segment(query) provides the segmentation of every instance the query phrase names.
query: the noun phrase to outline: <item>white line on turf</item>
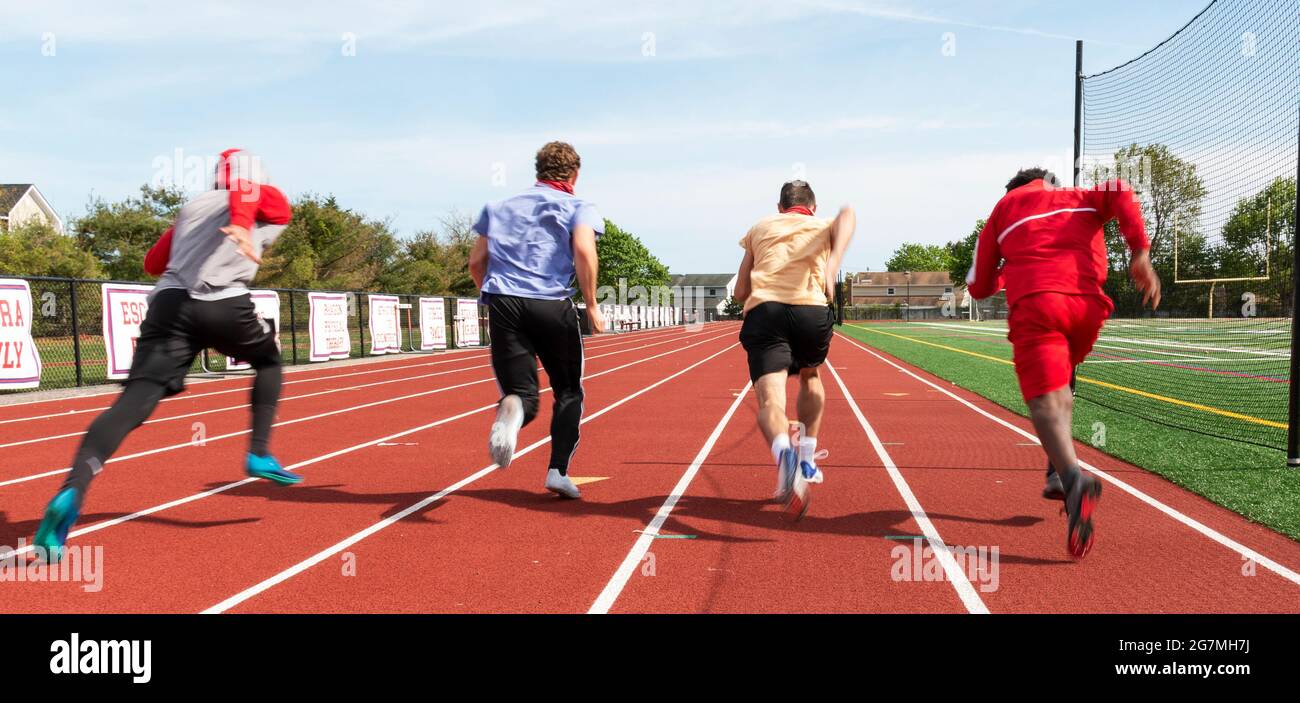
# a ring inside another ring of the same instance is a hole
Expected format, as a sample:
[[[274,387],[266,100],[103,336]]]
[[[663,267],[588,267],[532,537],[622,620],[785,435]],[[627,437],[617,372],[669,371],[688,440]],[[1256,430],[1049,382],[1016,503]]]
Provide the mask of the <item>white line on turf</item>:
[[[752,383],[741,390],[705,442],[644,531],[638,531],[641,533],[624,559],[589,609],[588,614],[606,614],[620,595],[634,571],[644,558],[660,529],[686,491],[750,389]]]
[[[291,425],[410,399],[423,397],[484,383],[495,382],[495,378],[491,377],[454,385],[347,407],[300,418],[273,423],[272,427],[279,427]],[[105,464],[115,463],[175,450],[196,446],[192,440],[111,458]],[[70,470],[70,466],[59,469],[33,474],[17,478],[0,481],[0,487],[12,485],[66,473]],[[252,433],[250,429],[246,429],[205,438],[203,446],[215,442]],[[631,363],[635,364],[703,344],[727,336],[725,333],[686,346]],[[635,351],[639,349],[632,349],[589,357],[592,359]],[[593,374],[590,378],[602,374]]]
[[[226,491],[257,479],[247,478],[242,480],[222,485],[216,488],[171,501],[127,515],[87,526],[70,532],[69,539],[100,530]],[[446,418],[289,465],[285,469],[292,470],[408,435],[495,408],[496,404],[492,403]],[[641,359],[585,376],[584,381],[603,376],[656,359],[671,355],[721,338],[727,335],[719,335],[696,343]],[[33,546],[29,545],[21,549],[0,554],[0,561],[32,551]],[[661,383],[699,365],[701,361],[660,382]],[[711,359],[738,345],[734,344],[704,360]],[[607,408],[583,420],[593,419],[613,408]],[[625,399],[629,399],[655,386],[651,386]],[[539,393],[551,392],[550,387],[545,387]],[[54,473],[64,473],[65,469]]]
[[[372,525],[296,564],[204,610],[201,614],[217,614],[222,613],[279,584],[344,550],[454,492],[488,475],[498,467],[495,463],[485,467],[443,489]],[[630,394],[581,420],[581,424],[587,423],[739,346],[735,343]],[[550,435],[516,452],[514,456],[518,458],[550,442]]]
[[[1245,558],[1273,572],[1296,585],[1300,585],[1300,574],[1250,548],[1243,545],[1164,503],[1135,487],[1080,459],[1080,465],[1142,502]],[[978,414],[1038,444],[1039,440],[1034,434],[990,413],[971,402],[931,382],[842,334],[836,334],[844,340],[926,385],[937,389]]]
[[[914,520],[925,536],[959,598],[970,614],[989,614],[988,609],[951,553],[886,449],[872,426],[866,418],[829,358],[826,365],[839,386],[855,417],[867,436],[874,450],[881,460],[896,489],[904,500]]]

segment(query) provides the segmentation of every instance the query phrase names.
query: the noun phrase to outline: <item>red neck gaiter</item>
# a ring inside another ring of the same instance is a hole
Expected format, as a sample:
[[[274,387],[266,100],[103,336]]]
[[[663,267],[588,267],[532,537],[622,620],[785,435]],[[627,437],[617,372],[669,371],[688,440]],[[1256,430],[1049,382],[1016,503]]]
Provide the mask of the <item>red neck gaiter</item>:
[[[573,184],[564,181],[540,180],[536,184],[542,185],[561,191],[565,192],[571,195],[574,194],[574,189]]]
[[[793,206],[781,212],[783,214],[801,214],[807,216],[812,216],[813,212],[808,207],[802,206]]]

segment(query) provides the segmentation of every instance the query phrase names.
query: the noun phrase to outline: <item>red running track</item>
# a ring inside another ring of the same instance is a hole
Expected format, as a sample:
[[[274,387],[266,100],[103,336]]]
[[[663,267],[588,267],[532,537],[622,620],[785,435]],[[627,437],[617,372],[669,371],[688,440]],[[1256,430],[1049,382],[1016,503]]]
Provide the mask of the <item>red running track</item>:
[[[103,589],[90,593],[79,583],[0,583],[0,612],[982,612],[1129,611],[1288,612],[1300,610],[1300,545],[1138,469],[1081,446],[1081,456],[1106,479],[1096,550],[1082,562],[1066,557],[1059,505],[1040,500],[1042,455],[1022,418],[847,338],[836,338],[826,374],[827,413],[820,441],[831,453],[807,518],[786,524],[768,500],[775,480],[770,457],[753,424],[755,408],[733,322],[695,330],[673,329],[589,339],[583,436],[572,471],[584,493],[583,501],[563,501],[541,490],[548,452],[549,407],[520,435],[521,454],[506,471],[493,468],[483,446],[496,393],[483,351],[295,372],[273,440],[281,461],[304,472],[305,484],[287,489],[240,479],[247,379],[204,383],[165,405],[129,441],[97,481],[71,545],[103,547]],[[0,408],[0,497],[0,545],[29,537],[85,424],[110,395]],[[207,444],[193,443],[193,422],[204,422]]]

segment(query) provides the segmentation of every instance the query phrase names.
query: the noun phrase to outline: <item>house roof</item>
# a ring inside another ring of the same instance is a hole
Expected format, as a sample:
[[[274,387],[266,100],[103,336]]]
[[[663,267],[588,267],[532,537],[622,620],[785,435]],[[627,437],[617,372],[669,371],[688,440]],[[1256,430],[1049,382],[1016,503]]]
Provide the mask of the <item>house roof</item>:
[[[8,216],[9,213],[22,197],[32,188],[32,184],[0,184],[0,216]]]
[[[731,273],[723,274],[676,274],[671,276],[669,287],[684,286],[727,287],[736,274]]]
[[[888,286],[908,286],[908,276],[903,272],[860,272],[852,275],[853,283],[859,285]],[[948,272],[911,272],[910,285],[917,286],[935,285],[948,286],[953,285]]]

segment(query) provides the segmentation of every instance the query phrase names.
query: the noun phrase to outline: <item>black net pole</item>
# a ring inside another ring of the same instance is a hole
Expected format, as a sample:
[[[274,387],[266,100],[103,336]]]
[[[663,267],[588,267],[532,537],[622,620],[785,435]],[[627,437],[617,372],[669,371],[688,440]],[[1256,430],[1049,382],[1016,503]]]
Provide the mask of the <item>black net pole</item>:
[[[1292,329],[1290,351],[1288,437],[1288,466],[1294,467],[1300,466],[1300,386],[1297,382],[1300,378],[1300,327],[1300,318],[1297,314],[1300,303],[1300,246],[1300,125],[1298,125],[1297,144],[1297,178],[1296,217],[1293,232],[1292,311]],[[1296,111],[1300,117],[1300,105]]]
[[[1074,107],[1074,132],[1073,155],[1073,186],[1077,188],[1080,184],[1082,150],[1083,82],[1084,77],[1083,66],[1083,41],[1079,39],[1076,44],[1075,102]]]
[[[69,281],[70,297],[71,332],[73,339],[75,374],[77,387],[82,387],[84,380],[80,336],[78,294],[77,290],[78,280]]]

